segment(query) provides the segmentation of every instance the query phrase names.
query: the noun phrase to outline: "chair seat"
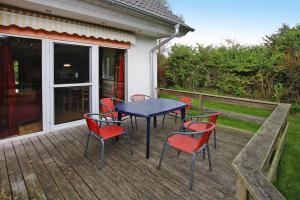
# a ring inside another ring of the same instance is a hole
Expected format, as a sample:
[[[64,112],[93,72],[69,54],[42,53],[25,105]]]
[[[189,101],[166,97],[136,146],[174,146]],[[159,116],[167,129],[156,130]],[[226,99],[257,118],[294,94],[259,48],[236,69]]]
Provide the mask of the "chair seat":
[[[183,126],[186,128],[188,127],[189,130],[194,131],[199,131],[204,130],[208,127],[207,126],[206,124],[199,123],[193,124],[190,126],[188,125],[190,125],[192,121],[188,121],[184,123],[183,122]]]
[[[171,113],[174,113],[178,115],[179,115],[181,114],[181,110],[176,110]]]
[[[182,151],[189,153],[191,153],[198,147],[199,143],[199,139],[196,139],[188,135],[187,135],[176,134],[168,138],[168,144],[173,147]]]
[[[103,139],[107,139],[122,135],[125,131],[125,129],[123,127],[115,125],[109,125],[99,128],[99,134]]]

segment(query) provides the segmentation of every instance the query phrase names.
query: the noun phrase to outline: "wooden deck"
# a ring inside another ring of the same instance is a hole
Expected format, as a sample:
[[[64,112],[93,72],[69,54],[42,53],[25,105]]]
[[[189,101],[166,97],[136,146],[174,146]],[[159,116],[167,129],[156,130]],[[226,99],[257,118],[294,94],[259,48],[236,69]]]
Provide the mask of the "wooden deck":
[[[152,128],[150,157],[149,161],[145,159],[145,119],[138,119],[139,129],[130,135],[133,142],[133,157],[129,156],[128,144],[125,139],[121,139],[114,145],[110,142],[106,142],[105,153],[105,166],[101,171],[99,159],[99,144],[96,139],[92,139],[89,147],[88,158],[83,157],[84,146],[86,138],[87,127],[83,126],[63,130],[35,137],[0,144],[0,199],[101,199],[105,200],[116,199],[173,199],[233,199],[235,191],[235,175],[231,167],[232,160],[249,140],[251,136],[220,128],[216,131],[218,136],[216,151],[211,144],[212,172],[208,172],[208,162],[201,157],[197,158],[193,191],[188,190],[191,156],[183,153],[177,159],[175,150],[168,149],[161,169],[157,170],[158,159],[166,136],[170,131],[178,129],[179,124],[174,124],[173,118],[167,119],[163,128],[158,119],[158,128]]]

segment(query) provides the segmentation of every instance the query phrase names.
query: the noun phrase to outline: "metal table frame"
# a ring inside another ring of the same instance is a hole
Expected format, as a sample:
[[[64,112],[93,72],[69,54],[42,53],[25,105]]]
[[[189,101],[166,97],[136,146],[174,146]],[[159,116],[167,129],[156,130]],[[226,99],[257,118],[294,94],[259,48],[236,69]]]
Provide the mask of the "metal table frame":
[[[149,99],[144,101],[132,102],[121,103],[116,106],[116,110],[118,111],[118,120],[121,120],[122,114],[139,117],[145,118],[147,123],[146,136],[146,159],[148,159],[150,154],[150,127],[151,117],[155,118],[154,119],[154,126],[156,126],[156,117],[160,115],[164,114],[177,110],[181,110],[181,119],[185,119],[185,109],[187,105],[185,103],[176,101],[174,100],[167,99],[163,99],[159,98],[160,99]]]

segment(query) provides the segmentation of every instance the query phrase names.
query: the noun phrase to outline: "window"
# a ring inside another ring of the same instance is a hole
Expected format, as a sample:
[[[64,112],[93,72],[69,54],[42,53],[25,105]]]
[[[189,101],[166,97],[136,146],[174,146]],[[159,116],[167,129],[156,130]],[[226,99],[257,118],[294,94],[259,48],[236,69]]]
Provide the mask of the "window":
[[[91,87],[90,78],[90,48],[92,47],[86,46],[73,45],[63,44],[59,44],[55,43],[54,46],[54,124],[58,124],[83,119],[83,114],[90,111],[90,85]],[[85,84],[89,83],[88,86]]]
[[[42,45],[41,40],[23,38],[0,35],[0,113],[0,138],[8,137],[13,135],[33,133],[34,132],[42,131],[42,55],[41,57],[42,49]]]

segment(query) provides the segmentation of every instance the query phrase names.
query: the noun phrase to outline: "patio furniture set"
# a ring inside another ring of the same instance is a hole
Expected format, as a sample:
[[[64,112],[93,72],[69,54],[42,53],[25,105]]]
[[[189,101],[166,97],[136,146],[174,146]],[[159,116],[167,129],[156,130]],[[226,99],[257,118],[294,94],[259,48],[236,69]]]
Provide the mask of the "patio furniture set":
[[[157,169],[160,169],[163,158],[166,150],[171,147],[177,150],[177,156],[179,156],[182,151],[192,155],[191,171],[189,189],[192,190],[196,156],[202,153],[204,160],[207,152],[207,154],[209,165],[209,170],[211,171],[211,164],[209,142],[210,136],[213,132],[214,138],[214,148],[216,148],[216,121],[221,112],[206,112],[196,116],[186,116],[186,111],[190,110],[192,106],[192,98],[188,97],[180,97],[179,101],[171,99],[156,98],[152,98],[146,95],[141,94],[137,94],[130,97],[131,102],[127,102],[114,98],[104,98],[100,100],[100,113],[98,114],[90,113],[84,114],[89,130],[86,143],[85,152],[86,157],[87,153],[90,136],[93,136],[100,140],[101,144],[101,166],[104,167],[104,145],[107,140],[112,140],[113,144],[121,136],[125,136],[128,140],[130,155],[132,155],[132,150],[129,132],[124,122],[125,119],[130,119],[132,131],[137,130],[137,118],[146,118],[146,159],[148,159],[150,155],[150,136],[151,118],[153,118],[154,127],[157,127],[157,116],[163,115],[162,127],[164,124],[166,114],[170,114],[175,116],[175,122],[180,115],[181,123],[180,129],[171,133],[167,138],[163,146]],[[133,116],[135,120],[135,127],[134,129]]]

